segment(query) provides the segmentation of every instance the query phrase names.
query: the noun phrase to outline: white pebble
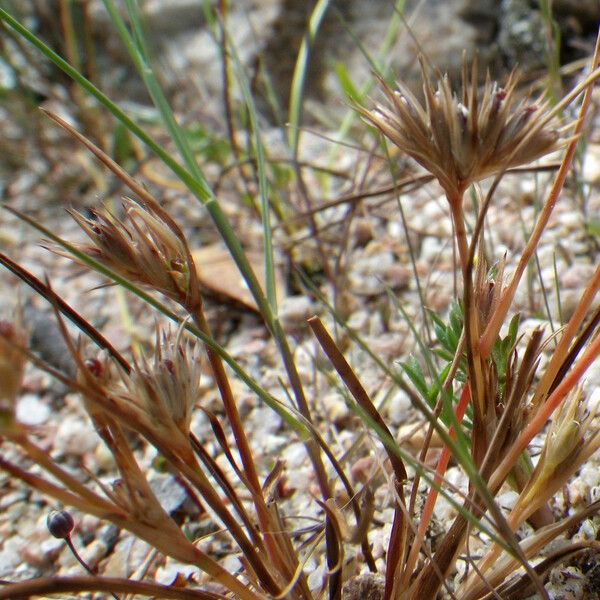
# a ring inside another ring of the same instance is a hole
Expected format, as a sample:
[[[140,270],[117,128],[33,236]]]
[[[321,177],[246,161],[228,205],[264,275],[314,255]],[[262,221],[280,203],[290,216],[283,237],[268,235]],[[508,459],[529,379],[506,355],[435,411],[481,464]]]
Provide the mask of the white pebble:
[[[18,400],[16,407],[16,417],[17,421],[25,425],[34,426],[41,425],[47,421],[51,412],[48,404],[42,401],[38,395],[34,394],[25,394]]]
[[[93,427],[87,420],[83,420],[80,416],[67,416],[61,422],[56,433],[55,444],[55,450],[63,454],[82,456],[90,452],[94,451],[99,439]]]

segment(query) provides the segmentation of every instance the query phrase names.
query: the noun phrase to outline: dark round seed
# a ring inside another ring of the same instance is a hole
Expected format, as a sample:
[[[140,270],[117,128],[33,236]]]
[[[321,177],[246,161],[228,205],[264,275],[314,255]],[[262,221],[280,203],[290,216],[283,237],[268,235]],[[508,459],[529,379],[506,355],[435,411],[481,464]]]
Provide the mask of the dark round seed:
[[[64,510],[60,511],[52,511],[47,518],[47,526],[50,533],[55,537],[65,539],[69,537],[74,527],[74,520],[70,513]]]

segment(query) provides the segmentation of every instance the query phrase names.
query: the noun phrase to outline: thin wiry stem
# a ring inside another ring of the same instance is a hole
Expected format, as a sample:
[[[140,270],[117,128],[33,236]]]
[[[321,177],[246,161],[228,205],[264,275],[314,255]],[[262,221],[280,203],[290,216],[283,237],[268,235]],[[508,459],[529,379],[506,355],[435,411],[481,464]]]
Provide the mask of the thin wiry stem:
[[[254,460],[254,456],[247,439],[223,363],[217,353],[207,346],[206,350],[213,373],[221,394],[223,403],[243,465],[244,473],[252,495],[265,545],[271,562],[283,570],[282,575],[289,580],[293,574],[293,570],[281,560],[282,556],[275,539],[277,534],[264,498],[259,481]],[[211,335],[209,327],[201,307],[198,307],[192,311],[194,321],[200,330],[209,336]]]
[[[585,119],[590,106],[595,78],[600,76],[599,72],[595,71],[600,61],[600,32],[597,37],[595,50],[591,66],[592,75],[585,79],[585,87],[577,86],[577,94],[585,90],[578,117],[573,132],[573,136],[569,142],[559,169],[556,175],[551,189],[536,222],[534,229],[519,259],[517,267],[510,283],[503,295],[498,306],[481,337],[480,346],[482,355],[487,356],[505,319],[517,289],[518,284],[528,263],[536,249],[549,220],[561,192],[575,156],[579,137],[583,131]],[[573,96],[569,94],[571,101]]]

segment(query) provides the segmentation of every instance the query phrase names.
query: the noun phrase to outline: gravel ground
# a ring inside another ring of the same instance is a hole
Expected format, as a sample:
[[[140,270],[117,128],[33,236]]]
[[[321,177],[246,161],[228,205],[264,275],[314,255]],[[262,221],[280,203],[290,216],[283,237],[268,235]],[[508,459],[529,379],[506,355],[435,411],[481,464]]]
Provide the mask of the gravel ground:
[[[445,317],[457,284],[450,221],[444,198],[435,183],[423,183],[399,197],[407,224],[404,230],[397,199],[384,189],[390,185],[384,162],[374,158],[367,166],[367,154],[306,135],[300,154],[311,164],[330,165],[333,154],[339,177],[328,179],[327,188],[315,170],[304,171],[315,207],[360,191],[385,190],[356,202],[349,201],[318,212],[315,217],[323,247],[319,249],[307,220],[295,220],[293,228],[275,230],[283,288],[280,316],[293,344],[297,365],[320,431],[339,456],[349,451],[364,428],[346,404],[340,384],[332,384],[331,371],[306,325],[306,318],[317,313],[332,332],[334,322],[317,298],[301,293],[291,262],[317,272],[322,249],[336,275],[336,287],[316,273],[313,281],[344,315],[372,351],[392,367],[418,349],[397,303],[422,327],[420,299],[410,260],[411,249],[427,307]],[[125,193],[89,156],[35,111],[26,112],[5,103],[0,137],[15,160],[3,187],[7,201],[70,241],[82,239],[77,227],[64,211],[68,205],[82,210]],[[600,140],[592,130],[579,179],[582,189],[570,182],[560,199],[536,256],[547,296],[548,316],[539,279],[534,270],[519,289],[514,308],[523,317],[522,332],[545,322],[548,332],[572,314],[582,290],[598,263],[600,210]],[[0,214],[1,249],[39,277],[48,276],[55,290],[126,354],[133,336],[143,343],[152,337],[155,318],[137,299],[103,284],[103,280],[39,247],[37,233],[3,210]],[[17,414],[41,446],[63,466],[81,472],[81,465],[107,483],[115,476],[112,459],[96,435],[78,397],[40,371],[28,367]],[[55,504],[0,472],[0,578],[17,581],[53,574],[82,574],[82,570],[62,541],[50,537],[45,517]],[[285,460],[287,496],[281,507],[295,529],[323,516],[312,496],[318,489],[302,444],[275,414],[234,378],[234,392],[263,477],[276,456]],[[274,345],[234,277],[224,291],[209,277],[202,281],[209,320],[221,344],[268,391],[280,399],[287,395],[280,382],[286,379]],[[147,544],[95,518],[73,512],[77,524],[73,539],[84,560],[101,574],[134,578],[143,572],[159,583],[170,584],[179,577],[202,583],[203,577],[196,569],[156,555]],[[486,243],[493,261],[506,257],[508,274],[515,264],[551,180],[551,173],[508,174],[496,193],[489,215]],[[140,444],[136,455],[168,512],[187,523],[191,536],[207,536],[202,546],[233,572],[240,564],[226,535],[216,530],[207,513],[201,514],[174,478],[153,468],[154,451]],[[372,360],[340,333],[338,341],[372,399],[382,403],[385,420],[407,447],[418,451],[418,437],[406,433],[422,422],[405,393],[384,376]],[[56,367],[68,373],[73,368],[48,307],[3,270],[0,274],[0,298],[6,317],[17,300],[24,306],[33,348]],[[384,471],[381,447],[368,436],[346,464],[356,484],[373,477],[376,513],[369,538],[378,569],[383,572],[394,504]],[[194,251],[209,246],[220,259],[218,239],[203,209],[175,186],[157,186],[158,165],[149,162],[137,173],[184,228]],[[220,189],[219,199],[248,251],[260,252],[260,224],[240,201],[238,175],[222,175],[217,167],[207,165],[207,175]],[[600,466],[595,456],[556,498],[553,509],[558,515],[574,511],[600,495]],[[553,598],[596,598],[581,565],[573,565],[552,573]],[[194,414],[192,430],[224,469],[229,467],[201,410]],[[220,401],[206,367],[199,402],[223,418]],[[432,543],[456,514],[450,503],[439,501],[432,526]],[[305,564],[311,586],[319,588],[326,568],[319,553]],[[587,376],[586,388],[592,408],[600,403],[600,370],[595,366]],[[585,520],[571,539],[596,539],[600,518]],[[365,567],[356,548],[347,549],[347,577],[364,573]],[[290,188],[286,200],[298,213],[307,209],[296,190]],[[457,467],[451,467],[447,479],[464,490],[467,483]],[[3,458],[24,464],[13,446],[2,444]],[[411,164],[398,160],[403,177],[423,175]],[[271,155],[278,155],[277,131],[265,135]],[[503,509],[509,509],[516,498],[508,491],[498,498]],[[59,110],[61,102],[53,101],[46,106]]]
[[[322,227],[342,218],[343,223],[328,230],[327,237],[334,241],[345,230],[349,233],[343,259],[344,302],[350,325],[358,331],[372,351],[392,366],[417,348],[394,302],[398,302],[420,323],[418,296],[396,201],[385,196],[362,201],[349,228],[346,204],[320,213],[317,221]],[[130,333],[146,338],[155,318],[135,300],[110,287],[97,288],[100,279],[36,246],[37,234],[3,212],[2,233],[10,254],[39,276],[48,274],[56,291],[103,331],[125,353]],[[27,373],[17,415],[34,430],[36,438],[59,463],[74,468],[81,464],[108,482],[111,478],[112,459],[98,439],[77,397],[33,368]],[[76,574],[82,570],[62,543],[48,535],[45,520],[54,503],[3,475],[0,493],[0,578],[18,580],[55,573]],[[350,448],[362,428],[347,406],[342,393],[320,370],[327,367],[305,323],[306,317],[319,313],[330,330],[334,323],[316,300],[290,292],[281,303],[282,320],[295,342],[295,358],[320,428],[340,456]],[[567,191],[558,206],[537,255],[555,328],[558,324],[556,289],[560,289],[563,318],[569,315],[598,258],[597,241],[585,231],[586,218],[576,197]],[[450,221],[437,185],[427,184],[401,198],[427,304],[442,316],[450,304],[455,283]],[[320,510],[308,494],[317,491],[302,443],[285,428],[280,418],[234,380],[239,407],[259,463],[265,470],[274,455],[284,459],[290,496],[283,504],[285,514],[319,519]],[[269,391],[282,398],[280,382],[284,375],[275,349],[258,318],[246,308],[215,301],[208,292],[208,313],[227,350]],[[508,272],[524,242],[523,231],[529,229],[550,175],[507,176],[490,210],[488,242],[495,258],[507,255]],[[76,514],[77,528],[73,540],[88,564],[108,576],[132,576],[153,557],[149,546],[94,518]],[[420,420],[403,391],[397,389],[356,346],[346,343],[346,354],[374,401],[386,400],[383,414],[393,430],[401,435]],[[210,518],[200,515],[173,478],[152,469],[153,450],[139,448],[139,460],[169,511],[183,516],[197,535],[211,531]],[[19,285],[20,300],[27,305],[27,321],[33,326],[32,345],[48,359],[67,371],[70,367],[49,309]],[[11,205],[26,211],[69,240],[81,237],[61,205],[36,200],[47,182],[40,182],[35,188],[12,192]],[[384,476],[375,490],[376,524],[369,537],[379,570],[385,567],[385,550],[394,508]],[[556,499],[556,511],[576,510],[597,493],[600,477],[596,459],[585,466],[569,486],[569,491]],[[178,220],[188,226],[193,246],[208,236],[200,208],[180,193],[164,189],[161,195]],[[515,308],[524,316],[523,331],[546,321],[537,277],[519,291]],[[383,458],[378,444],[367,441],[348,466],[356,483],[380,469]],[[238,210],[233,191],[221,196],[249,247],[258,248],[259,227]],[[179,573],[202,580],[196,570],[156,556],[148,572],[158,582],[170,584]],[[204,546],[234,569],[237,561],[226,535],[215,533]],[[223,460],[205,417],[197,411],[192,428],[211,454]],[[220,403],[209,373],[205,374],[201,403],[221,415]],[[439,501],[432,529],[442,531],[455,514],[448,502]],[[15,279],[2,272],[4,306],[14,305]],[[318,587],[325,569],[320,559],[308,562],[309,581]],[[598,163],[589,158],[583,173],[591,184],[599,175]],[[597,369],[588,376],[588,387],[595,403],[599,402]],[[600,214],[599,196],[591,192],[586,202],[588,215]],[[585,521],[577,536],[595,536],[598,520]],[[454,484],[466,490],[466,482],[456,466],[447,473]],[[300,256],[314,256],[316,250],[309,240],[294,250]],[[348,558],[348,573],[362,571],[360,555]],[[133,323],[124,323],[120,303],[128,305]],[[502,506],[509,509],[515,497],[509,493],[500,498]],[[20,462],[13,449],[5,445],[5,456]],[[553,286],[555,261],[560,285]],[[323,282],[322,293],[332,294],[331,286]],[[295,235],[309,234],[304,224]],[[598,149],[591,145],[589,157]],[[333,242],[326,247],[335,253]]]

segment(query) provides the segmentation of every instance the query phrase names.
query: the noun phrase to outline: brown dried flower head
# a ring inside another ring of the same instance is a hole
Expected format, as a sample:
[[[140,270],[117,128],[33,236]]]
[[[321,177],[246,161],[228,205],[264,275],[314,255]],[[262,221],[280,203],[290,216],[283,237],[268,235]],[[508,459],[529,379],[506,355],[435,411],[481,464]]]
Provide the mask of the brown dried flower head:
[[[133,371],[125,377],[113,397],[136,404],[154,425],[167,429],[172,424],[186,436],[189,432],[192,410],[200,395],[201,360],[194,343],[183,341],[184,329],[180,328],[176,335],[170,332],[162,332],[157,329],[154,355],[152,359],[143,356],[136,361]]]
[[[193,267],[185,241],[164,218],[162,212],[149,205],[140,205],[131,199],[123,198],[125,216],[121,220],[105,207],[92,211],[92,218],[87,218],[73,210],[69,212],[94,245],[79,247],[84,253],[131,281],[151,287],[178,301],[187,297],[190,292],[191,272]]]
[[[388,105],[377,105],[374,110],[357,107],[364,119],[436,177],[451,201],[459,201],[466,188],[471,184],[508,168],[528,163],[560,147],[561,133],[553,119],[548,119],[547,102],[542,100],[532,103],[527,100],[515,101],[517,78],[513,71],[504,88],[491,81],[489,72],[482,93],[478,95],[477,74],[477,62],[473,63],[470,74],[467,64],[463,61],[461,90],[453,91],[447,74],[440,78],[435,89],[421,60],[425,105],[421,103],[404,84],[400,83],[395,91],[382,81],[381,85]]]

